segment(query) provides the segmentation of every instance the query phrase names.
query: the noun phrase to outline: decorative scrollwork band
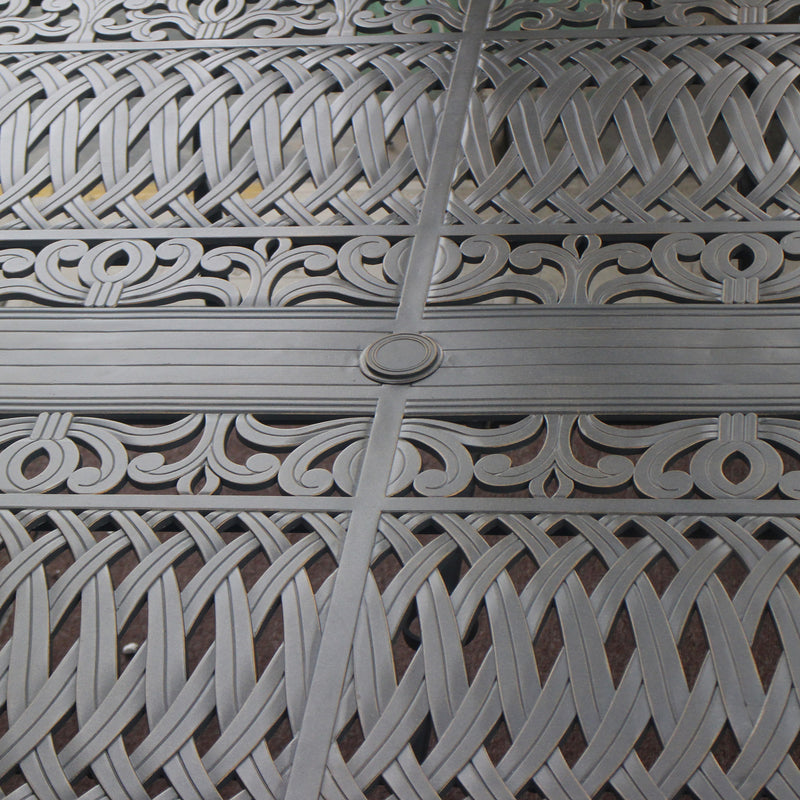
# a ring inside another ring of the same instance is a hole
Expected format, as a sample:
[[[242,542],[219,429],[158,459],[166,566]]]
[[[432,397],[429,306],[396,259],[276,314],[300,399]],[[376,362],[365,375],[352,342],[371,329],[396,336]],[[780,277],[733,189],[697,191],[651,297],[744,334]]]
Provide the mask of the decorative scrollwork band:
[[[65,41],[70,42],[117,41],[124,36],[142,42],[236,38],[272,38],[295,34],[340,36],[356,33],[391,32],[419,34],[442,29],[459,30],[463,27],[463,8],[446,0],[427,0],[423,6],[408,0],[391,0],[379,4],[368,0],[172,0],[41,0],[40,4],[27,0],[5,0],[0,11],[0,43],[16,44],[34,41]]]
[[[800,421],[737,413],[656,423],[641,422],[611,423],[592,415],[536,414],[514,422],[480,428],[443,420],[407,418],[402,427],[390,493],[409,492],[428,497],[455,495],[478,488],[495,492],[523,491],[534,497],[568,497],[580,493],[633,492],[633,496],[661,499],[685,497],[696,493],[711,498],[760,498],[776,493],[781,497],[800,499]]]
[[[608,241],[596,235],[572,235],[558,242],[532,241],[519,244],[491,234],[476,235],[459,242],[443,238],[428,300],[433,304],[528,300],[536,303],[589,305],[628,302],[653,302],[746,304],[800,300],[800,234],[792,233],[779,238],[759,233],[732,233],[704,238],[696,234],[667,234],[653,241]]]
[[[726,24],[796,23],[798,16],[798,0],[599,0],[587,3],[576,0],[560,0],[544,3],[533,0],[495,0],[490,18],[490,28],[495,29],[519,28],[523,30],[562,28],[624,28],[641,26],[670,25],[685,27]]]
[[[270,39],[293,35],[336,36],[378,33],[419,34],[463,30],[467,0],[427,0],[423,4],[412,0],[389,0],[379,3],[368,0],[125,0],[42,0],[38,4],[28,0],[6,0],[0,12],[0,43],[19,44],[25,42],[51,41],[80,42],[104,41],[115,42],[124,37],[144,42],[241,38]],[[545,3],[532,0],[491,0],[487,30],[524,30],[592,28],[613,29],[660,25],[686,27],[710,24],[796,23],[798,0],[597,0],[560,0]]]
[[[396,302],[408,252],[409,239],[392,242],[379,236],[361,236],[336,244],[300,243],[287,238],[261,239],[252,244],[211,246],[197,239],[175,238],[154,244],[141,239],[111,240],[94,244],[79,240],[61,240],[37,250],[26,248],[0,249],[0,301],[19,301],[39,305],[101,307],[171,305],[193,301],[212,306],[275,307],[331,301],[376,305]]]
[[[163,424],[132,424],[114,419],[76,416],[66,413],[55,412],[0,420],[0,492],[42,492],[63,490],[84,495],[114,491],[129,483],[142,489],[171,489],[180,494],[211,494],[227,487],[242,491],[261,491],[275,483],[283,493],[300,496],[327,494],[333,489],[351,495],[370,426],[369,418],[342,419],[303,425],[271,426],[248,414],[194,414]],[[332,464],[320,465],[326,456],[333,456]]]
[[[0,302],[49,306],[124,307],[196,304],[233,307],[277,307],[335,302],[359,305],[395,305],[406,270],[411,240],[371,235],[322,243],[287,238],[263,239],[241,245],[178,237],[155,243],[140,239],[119,239],[98,243],[67,239],[37,248],[15,247],[0,249]],[[525,300],[543,304],[588,305],[640,302],[751,304],[800,300],[800,233],[777,237],[760,233],[734,233],[703,237],[690,233],[665,235],[654,240],[607,241],[597,235],[573,235],[554,242],[538,240],[520,244],[490,233],[459,240],[442,237],[428,301],[431,305]]]
[[[800,420],[726,413],[719,416],[650,423],[611,423],[592,415],[536,414],[514,422],[478,427],[443,420],[407,418],[402,425],[388,495],[410,492],[427,497],[455,496],[469,491],[526,492],[533,497],[568,497],[578,493],[633,492],[633,496],[662,499],[699,495],[714,498],[758,498],[773,495],[800,500]],[[248,491],[276,484],[282,493],[298,496],[320,495],[335,490],[348,495],[354,491],[369,429],[369,418],[349,418],[285,427],[266,424],[252,415],[225,413],[194,414],[163,424],[130,423],[114,419],[51,412],[29,417],[10,417],[0,420],[0,493],[64,491],[87,494],[114,491],[130,482],[134,487],[170,488],[181,494],[212,493],[229,488]]]

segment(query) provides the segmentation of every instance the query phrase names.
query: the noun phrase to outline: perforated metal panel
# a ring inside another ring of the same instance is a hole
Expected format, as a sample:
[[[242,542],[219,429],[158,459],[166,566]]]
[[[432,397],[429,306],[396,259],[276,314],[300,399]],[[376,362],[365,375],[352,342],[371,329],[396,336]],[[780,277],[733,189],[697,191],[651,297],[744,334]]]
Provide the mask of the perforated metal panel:
[[[19,800],[215,800],[531,800],[800,798],[800,0],[605,0],[391,0],[42,0],[5,0],[0,14],[0,795]]]

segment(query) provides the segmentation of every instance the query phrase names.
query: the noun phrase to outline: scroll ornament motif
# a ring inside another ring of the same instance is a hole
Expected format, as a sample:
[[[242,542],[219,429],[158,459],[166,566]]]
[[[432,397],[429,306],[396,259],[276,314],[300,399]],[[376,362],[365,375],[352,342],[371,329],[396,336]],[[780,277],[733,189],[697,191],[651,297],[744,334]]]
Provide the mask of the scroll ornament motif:
[[[374,10],[376,4],[363,0],[338,0],[335,5],[343,10],[338,14],[339,18],[349,22],[349,26],[331,28],[330,32],[345,33],[357,30],[385,29],[389,23],[397,33],[426,33],[434,31],[441,27],[458,31],[462,30],[469,0],[428,0],[420,5],[406,0],[387,0],[380,4],[381,14],[376,14]]]
[[[393,30],[402,33],[426,33],[441,25],[454,30],[462,30],[464,10],[444,0],[430,0],[422,7],[411,4],[408,0],[393,0],[381,4],[380,12],[376,13],[370,0],[336,0],[332,3],[319,0],[206,0],[48,0],[34,3],[29,0],[5,0],[0,9],[0,43],[13,44],[40,39],[59,39],[71,42],[86,42],[127,36],[139,41],[150,42],[173,38],[196,40],[239,37],[268,38],[285,36],[293,33],[308,34],[349,35],[361,30],[365,32]]]
[[[696,491],[712,498],[760,498],[777,490],[786,498],[800,499],[800,471],[785,469],[782,454],[800,459],[800,421],[790,419],[758,418],[755,414],[727,413],[717,417],[695,418],[638,427],[609,424],[592,415],[533,415],[498,428],[480,429],[445,421],[425,419],[407,420],[403,426],[390,492],[399,493],[410,489],[422,496],[451,496],[466,491],[474,480],[483,487],[503,491],[527,489],[533,497],[568,497],[577,489],[601,492],[623,489],[632,483],[645,498],[666,499],[683,497]],[[741,479],[731,480],[725,473],[726,462],[733,459],[747,466]],[[421,452],[432,454],[440,465],[423,470]],[[600,451],[596,463],[580,453],[588,448]],[[514,461],[504,450],[521,452]],[[685,468],[676,464],[684,456],[689,458]],[[529,457],[522,448],[529,448],[535,452]]]
[[[649,3],[638,0],[605,0],[585,4],[577,0],[558,0],[552,3],[536,3],[529,0],[495,0],[490,22],[490,29],[506,28],[516,23],[524,30],[547,29],[564,26],[603,28],[622,28],[645,25],[662,24],[686,27],[723,23],[744,24],[762,24],[780,21],[800,4],[800,0],[682,0],[653,0]]]
[[[110,419],[81,417],[55,412],[28,417],[16,417],[0,421],[0,491],[5,493],[65,490],[78,494],[103,493],[116,489],[129,480],[142,487],[174,488],[180,494],[212,494],[224,484],[242,491],[276,483],[284,493],[301,496],[325,494],[335,486],[343,493],[352,494],[369,425],[367,418],[351,418],[285,428],[268,426],[249,414],[192,414],[171,423],[159,425],[134,425]],[[240,440],[256,451],[241,463],[230,454],[230,438],[234,430]],[[43,455],[45,464],[32,476],[26,466]],[[188,452],[171,457],[170,450],[186,444]],[[329,468],[317,465],[327,455],[335,455]]]
[[[177,33],[189,39],[207,39],[251,35],[256,38],[287,35],[296,30],[312,33],[324,30],[339,16],[335,13],[314,17],[316,8],[322,4],[317,0],[295,0],[289,4],[274,0],[202,0],[198,3],[191,3],[187,0],[106,0],[97,4],[92,15],[91,31],[100,38],[127,35],[138,41],[154,41],[166,39],[168,32]],[[116,10],[124,10],[125,22],[117,22],[112,15]]]
[[[504,238],[492,235],[475,235],[458,244],[450,239],[442,240],[429,298],[431,303],[467,303],[502,297],[518,297],[544,304],[597,305],[633,300],[741,304],[797,300],[800,296],[800,270],[796,261],[800,253],[800,235],[794,231],[779,240],[762,233],[728,233],[707,240],[693,233],[668,234],[649,246],[635,241],[605,244],[599,235],[566,236],[561,245],[544,242],[530,242],[512,248]]]
[[[407,239],[393,244],[379,236],[360,236],[347,241],[338,248],[320,244],[294,245],[289,238],[260,239],[251,247],[227,245],[205,251],[202,242],[187,238],[170,239],[155,246],[146,240],[111,240],[92,246],[82,241],[58,241],[37,252],[23,248],[0,250],[0,299],[22,299],[36,304],[99,307],[172,304],[195,299],[214,306],[271,307],[293,305],[328,298],[351,303],[384,304],[396,301],[408,250]]]
[[[75,34],[80,26],[79,20],[71,19],[61,19],[61,14],[73,4],[68,0],[44,0],[39,4],[34,4],[27,0],[5,0],[0,7],[0,44],[14,44],[37,39],[64,38]]]
[[[677,26],[697,26],[722,22],[728,22],[736,24],[761,24],[782,21],[785,16],[797,8],[800,0],[735,0],[731,3],[724,0],[655,0],[651,3],[636,1],[623,4],[623,14],[632,21],[646,25],[656,20]]]
[[[577,27],[614,28],[626,27],[625,17],[620,11],[629,4],[626,0],[608,0],[586,4],[578,0],[557,0],[551,3],[533,3],[528,0],[494,0],[489,26],[492,29],[504,29],[517,23],[522,29],[548,29],[565,25],[573,25]]]
[[[112,240],[94,245],[78,240],[51,243],[38,252],[24,248],[0,249],[0,299],[20,299],[37,304],[96,307],[166,305],[194,299],[213,306],[280,307],[332,299],[354,304],[377,305],[396,303],[409,255],[410,239],[395,241],[372,235],[345,240],[341,245],[295,244],[290,238],[260,239],[251,246],[227,245],[204,250],[203,243],[191,238],[174,238],[156,245],[142,239]],[[635,242],[605,244],[598,235],[567,236],[560,245],[544,242],[528,242],[512,249],[506,239],[493,235],[477,235],[458,243],[450,239],[442,239],[429,300],[432,304],[479,302],[496,298],[523,298],[543,304],[608,304],[633,300],[684,302],[749,303],[785,301],[800,299],[800,270],[794,262],[800,255],[800,234],[790,233],[779,240],[760,233],[725,233],[707,241],[695,234],[668,234],[649,246]]]

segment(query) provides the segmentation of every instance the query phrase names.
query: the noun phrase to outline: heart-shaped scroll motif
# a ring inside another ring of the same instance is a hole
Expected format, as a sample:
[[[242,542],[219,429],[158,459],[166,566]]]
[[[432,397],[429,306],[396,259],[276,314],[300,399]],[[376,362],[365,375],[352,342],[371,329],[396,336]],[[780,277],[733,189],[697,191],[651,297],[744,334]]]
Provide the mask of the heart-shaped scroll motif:
[[[755,498],[763,496],[775,488],[782,475],[783,464],[780,456],[773,446],[757,437],[757,420],[754,414],[723,415],[720,421],[718,438],[700,448],[690,461],[690,473],[698,489],[709,496],[723,496],[747,498]],[[736,482],[725,475],[725,466],[728,461],[737,457],[747,465],[747,472]]]
[[[45,492],[54,489],[67,481],[79,465],[80,455],[78,448],[72,440],[62,437],[49,439],[25,437],[11,445],[0,453],[0,489],[4,492]],[[42,455],[46,456],[46,463],[32,476],[28,468],[32,461]]]
[[[127,465],[127,454],[122,442],[98,425],[87,425],[87,421],[69,413],[53,412],[31,417],[11,418],[0,425],[0,491],[7,493],[20,492],[45,492],[54,490],[65,485],[71,491],[80,493],[109,491],[123,479]],[[94,454],[99,466],[83,464],[89,452]]]
[[[336,301],[362,305],[391,305],[397,301],[408,259],[410,239],[400,238],[396,241],[376,236],[359,236],[333,247],[318,243],[298,244],[288,237],[264,238],[247,245],[229,244],[211,248],[199,240],[185,237],[168,239],[157,244],[141,239],[114,239],[92,246],[89,241],[65,240],[51,243],[38,250],[22,248],[0,248],[0,300],[22,300],[34,305],[103,308],[183,304],[188,302],[210,306],[280,307]]]

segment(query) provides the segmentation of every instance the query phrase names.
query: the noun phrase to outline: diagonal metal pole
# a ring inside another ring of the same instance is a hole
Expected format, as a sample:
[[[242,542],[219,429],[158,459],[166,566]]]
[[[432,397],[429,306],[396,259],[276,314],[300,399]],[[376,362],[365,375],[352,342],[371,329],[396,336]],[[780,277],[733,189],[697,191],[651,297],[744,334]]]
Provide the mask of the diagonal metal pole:
[[[372,551],[390,477],[408,390],[400,386],[384,386],[381,390],[361,472],[352,515],[342,552],[285,794],[285,800],[313,800],[320,797],[330,749],[334,743],[336,721]],[[464,33],[459,45],[428,179],[428,187],[420,213],[421,223],[412,248],[394,328],[395,332],[415,332],[422,317],[435,262],[437,247],[471,91],[490,8],[490,0],[473,0],[467,13]]]
[[[420,226],[412,246],[395,324],[395,332],[416,332],[425,310],[427,298],[434,270],[437,251],[450,193],[451,183],[456,166],[477,68],[491,8],[491,0],[473,0],[470,4],[442,119],[428,181],[428,187],[420,214]]]

